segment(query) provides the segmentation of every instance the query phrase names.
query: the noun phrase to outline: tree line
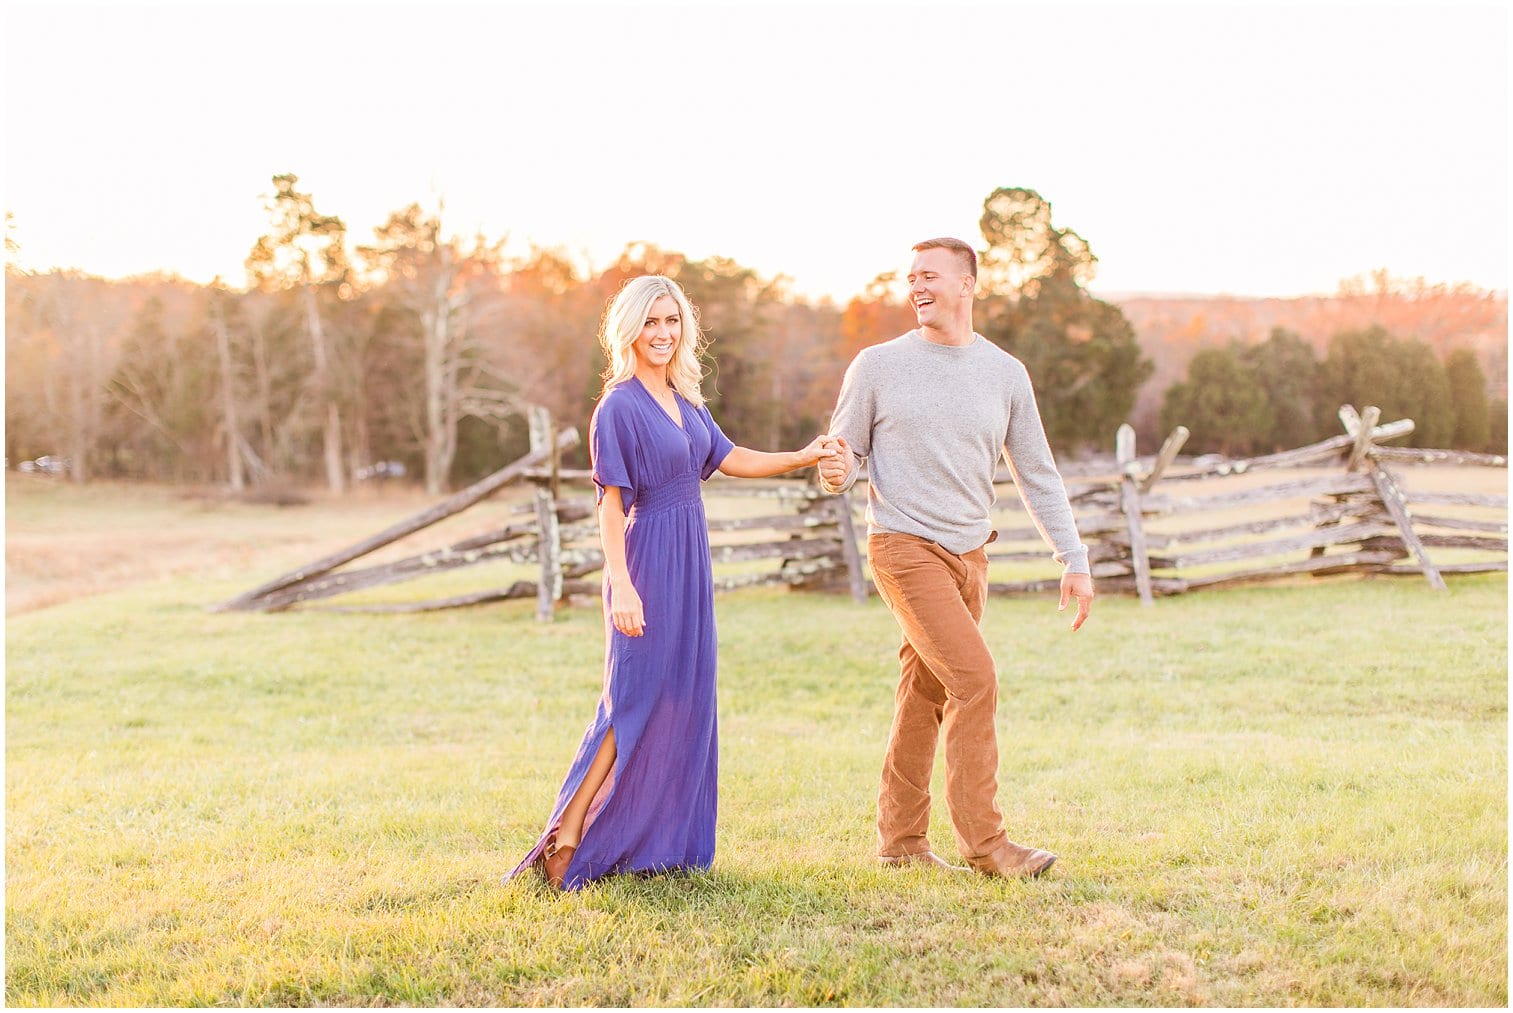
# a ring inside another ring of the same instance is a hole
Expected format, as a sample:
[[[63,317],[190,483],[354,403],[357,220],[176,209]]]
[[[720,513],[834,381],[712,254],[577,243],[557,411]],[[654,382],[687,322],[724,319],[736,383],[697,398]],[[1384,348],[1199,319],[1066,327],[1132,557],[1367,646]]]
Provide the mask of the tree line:
[[[629,245],[609,266],[587,271],[559,251],[537,247],[510,257],[501,239],[447,232],[443,207],[406,206],[365,238],[354,237],[288,174],[274,177],[264,234],[251,238],[245,283],[194,284],[166,275],[111,281],[74,272],[6,270],[6,452],[9,465],[47,455],[64,458],[75,482],[102,477],[257,487],[320,483],[336,493],[368,477],[403,472],[436,493],[484,475],[526,451],[525,407],[544,404],[561,423],[586,428],[604,364],[595,337],[604,307],[625,279],[647,272],[674,276],[690,294],[710,339],[706,394],[720,424],[739,442],[766,449],[801,444],[823,429],[846,365],[859,348],[909,330],[914,319],[898,274],[884,273],[844,306],[796,297],[782,277],[769,278],[727,257],[692,258],[643,243]],[[1086,291],[1098,262],[1085,238],[1053,221],[1051,204],[1033,190],[1001,187],[984,200],[977,330],[1023,360],[1031,371],[1053,445],[1063,456],[1106,445],[1154,369],[1123,312]],[[1446,430],[1410,396],[1428,389],[1410,373],[1347,367],[1345,353],[1311,364],[1283,334],[1262,353],[1236,347],[1207,355],[1167,397],[1201,449],[1217,437],[1233,453],[1294,436],[1299,398],[1311,398],[1309,438],[1338,429],[1323,417],[1331,398],[1413,407],[1422,437],[1492,443],[1471,425]],[[1350,361],[1381,365],[1380,350],[1413,344],[1385,334],[1362,340]],[[1475,383],[1464,364],[1445,362],[1445,383]],[[1250,404],[1263,385],[1272,408]]]
[[[1380,325],[1333,334],[1322,360],[1299,334],[1276,327],[1265,341],[1247,346],[1235,341],[1224,347],[1200,350],[1191,360],[1186,377],[1166,390],[1159,419],[1166,430],[1184,424],[1192,433],[1188,448],[1240,457],[1288,449],[1340,431],[1336,410],[1344,403],[1379,406],[1384,420],[1412,418],[1417,427],[1403,445],[1507,453],[1507,398],[1488,399],[1488,380],[1474,352],[1467,348],[1452,349],[1442,361],[1426,341],[1395,336]]]

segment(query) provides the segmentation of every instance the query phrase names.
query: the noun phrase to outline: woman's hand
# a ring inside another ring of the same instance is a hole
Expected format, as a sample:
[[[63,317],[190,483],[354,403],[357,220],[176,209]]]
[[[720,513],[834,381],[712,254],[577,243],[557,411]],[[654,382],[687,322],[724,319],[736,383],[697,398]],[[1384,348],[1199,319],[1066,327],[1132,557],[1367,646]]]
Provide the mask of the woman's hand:
[[[645,629],[643,605],[642,600],[629,580],[611,582],[611,617],[614,627],[625,635],[631,637],[641,637]]]
[[[838,438],[827,435],[822,435],[817,437],[808,445],[795,453],[799,461],[798,467],[805,467],[815,464],[824,459],[838,454],[836,442]]]

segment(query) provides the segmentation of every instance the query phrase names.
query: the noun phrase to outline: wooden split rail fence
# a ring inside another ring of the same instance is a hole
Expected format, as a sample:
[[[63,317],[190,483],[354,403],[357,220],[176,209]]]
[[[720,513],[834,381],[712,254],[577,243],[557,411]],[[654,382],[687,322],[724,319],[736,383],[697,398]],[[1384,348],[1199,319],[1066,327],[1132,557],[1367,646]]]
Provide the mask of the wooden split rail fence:
[[[1446,464],[1507,468],[1506,457],[1384,447],[1381,443],[1413,432],[1411,419],[1379,425],[1379,412],[1369,407],[1360,417],[1347,405],[1339,412],[1345,434],[1306,447],[1248,460],[1177,463],[1187,430],[1178,428],[1148,462],[1136,457],[1132,429],[1120,427],[1114,473],[1066,480],[1100,592],[1133,592],[1149,604],[1155,596],[1312,574],[1361,573],[1420,574],[1435,588],[1444,589],[1443,574],[1507,569],[1507,496],[1409,487],[1399,474],[1402,466]],[[428,601],[334,606],[343,611],[408,612],[535,597],[538,619],[549,621],[557,604],[575,593],[597,595],[599,582],[585,579],[602,569],[592,495],[564,495],[565,486],[584,487],[588,473],[562,469],[559,455],[580,441],[574,429],[556,430],[544,409],[531,412],[531,450],[525,457],[420,514],[222,604],[217,608],[277,611],[384,585],[489,562],[532,565],[538,578]],[[708,498],[745,500],[714,512],[709,524],[718,590],[777,583],[802,590],[842,590],[863,601],[871,588],[858,545],[859,487],[845,496],[828,496],[810,478],[758,481],[714,480],[705,486]],[[514,508],[521,520],[423,553],[375,565],[344,569],[347,563],[469,508],[517,480],[533,485],[532,501]],[[990,594],[1054,591],[1059,582],[1039,534],[1006,480],[995,517],[998,536],[988,556],[997,570],[1025,570],[1020,580],[990,582]],[[1431,550],[1473,556],[1442,563],[1431,558]],[[1275,472],[1279,479],[1268,483],[1250,477]]]
[[[1448,465],[1507,469],[1503,456],[1386,447],[1381,443],[1413,432],[1411,419],[1379,425],[1379,410],[1369,407],[1362,417],[1348,404],[1338,412],[1346,433],[1305,447],[1257,458],[1171,467],[1187,432],[1179,427],[1148,466],[1135,459],[1133,431],[1121,426],[1116,456],[1121,474],[1110,480],[1068,483],[1080,529],[1089,545],[1093,572],[1100,590],[1134,592],[1148,603],[1157,595],[1297,577],[1345,573],[1420,574],[1434,589],[1445,589],[1443,574],[1507,570],[1507,495],[1411,487],[1402,480],[1402,465]],[[1456,552],[1453,563],[1432,559],[1430,550]],[[999,587],[1002,591],[1034,589],[1021,585]]]
[[[320,606],[339,612],[416,612],[535,597],[538,618],[549,622],[557,603],[575,594],[598,594],[599,582],[584,579],[603,569],[592,494],[564,496],[564,486],[589,482],[589,473],[561,468],[561,453],[580,442],[576,429],[556,430],[545,410],[531,411],[531,450],[526,456],[438,504],[361,541],[265,583],[214,607],[218,610],[282,611],[369,589],[488,563],[533,564],[540,576],[469,593],[419,601]],[[714,584],[720,591],[771,583],[803,588],[827,587],[838,580],[860,599],[866,595],[850,496],[833,497],[801,482],[780,480],[761,482],[716,481],[709,484],[710,495],[739,495],[771,505],[767,515],[711,520],[712,558],[716,564],[746,564],[752,561],[777,560],[777,568],[718,577]],[[534,486],[531,502],[513,507],[520,520],[434,549],[367,567],[347,564],[458,514],[518,480]]]

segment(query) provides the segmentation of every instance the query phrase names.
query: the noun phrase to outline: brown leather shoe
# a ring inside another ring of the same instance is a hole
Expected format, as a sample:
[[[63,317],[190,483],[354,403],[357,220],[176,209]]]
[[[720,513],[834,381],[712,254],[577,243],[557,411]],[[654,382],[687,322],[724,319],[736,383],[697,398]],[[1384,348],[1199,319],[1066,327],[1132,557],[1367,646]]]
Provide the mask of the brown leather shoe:
[[[1039,876],[1052,866],[1057,859],[1056,855],[1045,850],[1021,846],[1011,841],[1006,842],[988,856],[967,859],[969,866],[978,873],[1013,878],[1031,878]]]
[[[919,853],[900,856],[879,856],[879,862],[886,867],[896,868],[909,867],[927,867],[945,871],[961,872],[968,871],[966,867],[953,865],[929,851]]]

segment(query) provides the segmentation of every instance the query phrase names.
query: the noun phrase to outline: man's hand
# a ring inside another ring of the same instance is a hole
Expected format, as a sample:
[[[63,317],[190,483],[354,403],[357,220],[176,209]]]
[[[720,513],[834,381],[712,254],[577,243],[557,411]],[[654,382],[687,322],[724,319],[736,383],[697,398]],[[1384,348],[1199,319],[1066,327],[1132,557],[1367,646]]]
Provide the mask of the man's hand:
[[[852,470],[853,458],[848,445],[843,437],[836,436],[832,437],[824,437],[832,452],[830,456],[820,458],[818,465],[820,475],[826,484],[832,487],[841,485]]]
[[[1070,629],[1077,631],[1089,616],[1092,602],[1095,596],[1092,579],[1089,574],[1079,573],[1064,573],[1061,579],[1059,611],[1064,611],[1073,596],[1077,599],[1077,613]]]

